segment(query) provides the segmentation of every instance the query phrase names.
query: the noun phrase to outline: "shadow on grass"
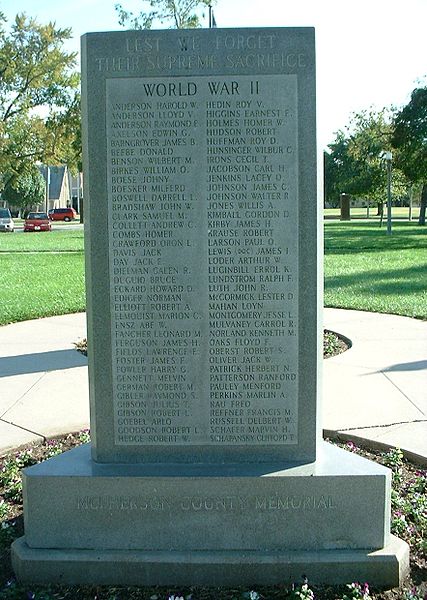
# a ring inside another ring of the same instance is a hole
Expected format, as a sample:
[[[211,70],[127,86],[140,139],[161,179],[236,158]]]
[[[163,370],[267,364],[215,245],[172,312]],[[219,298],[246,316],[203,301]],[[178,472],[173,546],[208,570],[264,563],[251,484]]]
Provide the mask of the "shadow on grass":
[[[324,229],[324,245],[326,254],[345,253],[361,253],[382,251],[427,248],[427,228],[416,225],[412,223],[404,223],[394,224],[391,235],[387,235],[385,226],[379,227],[377,223],[340,223],[327,224]]]
[[[360,291],[367,292],[374,295],[391,296],[403,296],[425,292],[427,288],[427,262],[416,266],[402,269],[397,266],[393,269],[368,271],[361,271],[331,276],[325,276],[325,290],[335,290],[339,288],[346,288],[347,293],[353,287]]]

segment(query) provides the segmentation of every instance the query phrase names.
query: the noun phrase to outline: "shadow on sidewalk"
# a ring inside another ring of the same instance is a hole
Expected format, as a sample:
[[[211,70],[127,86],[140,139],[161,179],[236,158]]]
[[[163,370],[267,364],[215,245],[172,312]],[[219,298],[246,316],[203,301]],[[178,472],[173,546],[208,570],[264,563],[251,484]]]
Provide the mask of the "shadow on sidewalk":
[[[0,358],[0,378],[5,377],[31,373],[51,371],[68,369],[87,365],[87,357],[73,349],[62,350]]]
[[[395,364],[385,367],[379,369],[371,373],[367,373],[367,375],[374,374],[390,372],[403,372],[418,371],[427,370],[427,361],[423,360],[418,360],[420,361],[416,361],[405,363],[399,363]]]
[[[427,370],[427,360],[416,361],[407,363],[403,363],[395,364],[382,370],[386,372],[401,371],[408,371],[423,370]]]

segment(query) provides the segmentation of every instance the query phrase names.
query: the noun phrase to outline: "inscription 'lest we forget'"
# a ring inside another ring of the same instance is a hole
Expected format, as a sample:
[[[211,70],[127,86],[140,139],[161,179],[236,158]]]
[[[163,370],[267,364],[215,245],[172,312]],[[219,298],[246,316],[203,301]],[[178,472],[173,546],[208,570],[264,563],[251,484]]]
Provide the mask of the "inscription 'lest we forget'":
[[[297,83],[295,74],[255,76],[110,79],[106,80],[109,218],[109,254],[111,289],[112,364],[115,443],[121,445],[225,445],[297,444],[298,267],[298,202]]]

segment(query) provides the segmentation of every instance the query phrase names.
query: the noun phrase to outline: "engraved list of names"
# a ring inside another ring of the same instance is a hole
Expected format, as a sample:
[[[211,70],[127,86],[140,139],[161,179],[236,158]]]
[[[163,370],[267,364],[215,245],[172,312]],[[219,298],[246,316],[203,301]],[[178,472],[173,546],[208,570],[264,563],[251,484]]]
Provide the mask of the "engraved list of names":
[[[119,445],[275,445],[297,444],[298,404],[298,226],[298,194],[297,86],[296,75],[282,75],[108,79],[106,83],[107,115],[110,294],[115,443]]]

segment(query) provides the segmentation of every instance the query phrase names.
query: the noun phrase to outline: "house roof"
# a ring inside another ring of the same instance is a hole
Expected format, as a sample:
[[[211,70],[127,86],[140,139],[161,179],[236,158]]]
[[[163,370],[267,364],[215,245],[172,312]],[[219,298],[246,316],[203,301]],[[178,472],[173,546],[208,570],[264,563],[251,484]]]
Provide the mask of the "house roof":
[[[55,200],[59,198],[61,193],[61,189],[63,184],[64,178],[67,174],[67,170],[66,166],[48,166],[49,172],[49,199]],[[47,168],[45,165],[41,165],[39,169],[46,182],[46,176]]]

